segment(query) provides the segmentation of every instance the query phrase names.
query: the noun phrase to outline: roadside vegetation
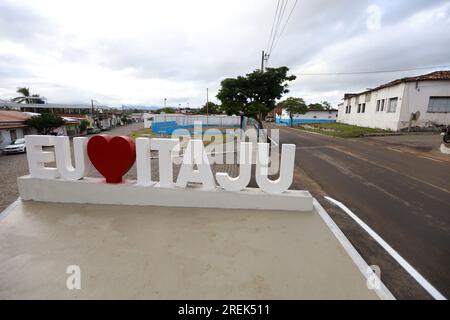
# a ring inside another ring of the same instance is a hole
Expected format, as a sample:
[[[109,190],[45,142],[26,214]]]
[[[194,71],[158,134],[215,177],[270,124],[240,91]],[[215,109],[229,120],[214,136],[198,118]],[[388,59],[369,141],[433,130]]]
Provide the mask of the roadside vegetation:
[[[317,123],[313,124],[302,124],[295,127],[306,131],[315,132],[327,135],[347,138],[360,137],[365,135],[378,134],[388,133],[392,131],[386,130],[373,128],[363,127],[353,125],[338,123]]]
[[[153,133],[151,128],[145,128],[139,130],[133,131],[128,134],[128,136],[134,140],[139,137],[147,137],[149,138],[157,136]]]

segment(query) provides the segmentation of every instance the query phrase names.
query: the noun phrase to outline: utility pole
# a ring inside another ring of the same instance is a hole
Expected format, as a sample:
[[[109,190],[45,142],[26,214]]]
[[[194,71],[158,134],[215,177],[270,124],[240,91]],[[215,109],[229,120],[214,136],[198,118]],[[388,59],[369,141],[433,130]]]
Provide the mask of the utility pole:
[[[261,72],[264,72],[265,70],[265,64],[266,66],[269,58],[269,54],[265,53],[263,49],[262,53],[261,62]]]
[[[166,108],[166,104],[167,98],[164,98],[164,108]]]
[[[209,90],[210,89],[206,88],[206,107],[207,117],[209,114]]]
[[[265,54],[263,49],[262,51],[261,66],[261,72],[264,72],[264,68]]]

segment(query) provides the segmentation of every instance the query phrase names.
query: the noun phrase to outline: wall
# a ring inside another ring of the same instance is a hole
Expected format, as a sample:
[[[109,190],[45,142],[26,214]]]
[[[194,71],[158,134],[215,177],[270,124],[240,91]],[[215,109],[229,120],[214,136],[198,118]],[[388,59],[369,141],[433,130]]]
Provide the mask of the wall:
[[[345,123],[360,126],[375,128],[387,129],[397,131],[399,127],[400,110],[403,103],[403,95],[405,88],[405,84],[402,83],[397,85],[385,88],[365,94],[360,94],[357,96],[349,99],[345,99],[343,104],[339,108],[337,122]],[[398,97],[396,112],[387,112],[388,102],[390,98],[394,98]],[[384,111],[376,111],[377,100],[385,100]],[[357,113],[358,103],[366,103],[365,112]],[[346,106],[351,105],[351,113],[345,113]]]
[[[293,123],[314,123],[335,122],[337,118],[337,111],[331,110],[333,111],[310,111],[304,114],[295,114],[293,117]],[[290,118],[288,112],[282,110],[281,116],[276,118],[276,123],[290,123]]]
[[[411,113],[420,111],[420,116],[417,122],[412,123],[413,126],[431,126],[435,124],[450,124],[450,113],[431,113],[427,112],[428,105],[430,96],[450,96],[450,81],[420,81],[419,83],[413,82],[405,83],[371,92],[370,96],[363,94],[344,100],[344,102],[339,108],[338,117],[337,121],[350,124],[375,128],[389,129],[395,131],[408,127]],[[389,98],[393,98],[398,97],[397,109],[395,113],[391,113],[387,112]],[[385,99],[385,107],[383,111],[376,111],[376,106],[377,100]],[[366,108],[365,113],[357,113],[358,98],[360,103],[366,102]],[[351,105],[351,114],[345,113],[346,105]]]
[[[192,115],[170,114],[144,114],[144,127],[147,128],[151,127],[152,122],[162,122],[175,121],[179,125],[193,125],[197,121],[202,122],[203,125],[234,126],[241,124],[240,123],[240,116],[229,116],[213,115],[209,116],[203,115]]]
[[[450,96],[450,81],[421,81],[416,86],[415,82],[406,84],[404,100],[405,102],[402,107],[399,124],[400,128],[407,128],[409,125],[411,113],[419,111],[420,115],[417,121],[412,121],[412,126],[422,126],[424,127],[438,125],[450,125],[450,112],[444,113],[435,113],[427,112],[430,96]]]
[[[22,138],[24,137],[24,133],[22,128],[13,128],[9,129],[0,129],[0,148],[2,148],[10,144],[11,144],[12,140],[11,141],[10,131],[12,130],[16,130],[17,139]]]

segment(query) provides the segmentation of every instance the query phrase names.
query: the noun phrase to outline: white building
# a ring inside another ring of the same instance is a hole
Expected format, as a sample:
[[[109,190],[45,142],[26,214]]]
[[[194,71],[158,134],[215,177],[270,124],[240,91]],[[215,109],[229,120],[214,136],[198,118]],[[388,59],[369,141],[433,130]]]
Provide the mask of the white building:
[[[450,71],[437,71],[428,74],[419,76],[402,78],[363,92],[354,94],[345,94],[343,103],[339,105],[337,122],[361,126],[376,128],[388,129],[396,131],[410,127],[430,127],[438,125],[450,125]]]
[[[38,132],[33,128],[28,127],[24,122],[32,116],[28,114],[16,111],[4,111],[0,110],[0,149],[12,143],[17,139],[23,138],[26,134],[35,134]]]
[[[309,111],[304,114],[295,114],[293,117],[293,124],[310,123],[329,123],[336,122],[338,115],[338,111],[333,109],[329,110],[313,110]],[[281,115],[276,115],[275,123],[281,123],[290,124],[290,118],[289,114],[286,110],[282,110]]]
[[[192,125],[196,122],[200,122],[204,125],[229,126],[238,126],[240,123],[240,116],[214,115],[196,115],[174,114],[152,114],[146,113],[143,115],[144,121],[144,127],[148,128],[152,126],[152,123],[163,122],[176,122],[177,125]]]

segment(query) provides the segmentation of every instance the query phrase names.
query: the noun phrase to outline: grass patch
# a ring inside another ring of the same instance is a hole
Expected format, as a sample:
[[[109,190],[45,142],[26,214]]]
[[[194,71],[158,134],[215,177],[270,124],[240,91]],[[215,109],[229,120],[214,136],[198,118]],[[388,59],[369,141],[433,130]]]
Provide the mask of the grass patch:
[[[323,134],[332,136],[348,138],[359,137],[369,134],[387,133],[391,131],[387,130],[373,128],[363,127],[352,125],[340,123],[316,123],[312,124],[304,124],[296,126],[298,128],[307,131],[313,132],[317,132]]]
[[[151,128],[145,128],[139,130],[133,131],[127,135],[134,140],[139,137],[146,137],[151,138],[157,136],[153,133]]]

